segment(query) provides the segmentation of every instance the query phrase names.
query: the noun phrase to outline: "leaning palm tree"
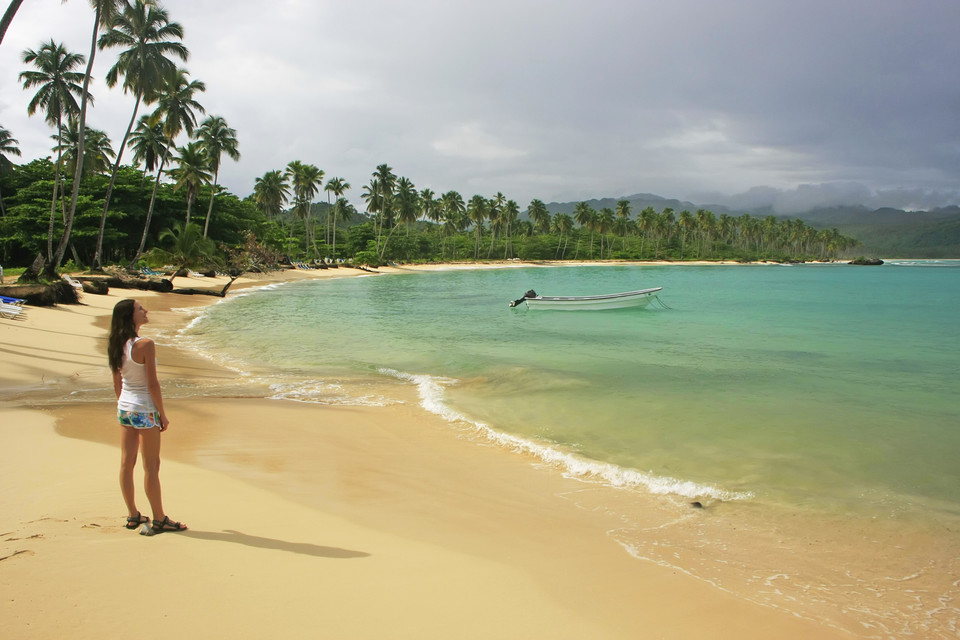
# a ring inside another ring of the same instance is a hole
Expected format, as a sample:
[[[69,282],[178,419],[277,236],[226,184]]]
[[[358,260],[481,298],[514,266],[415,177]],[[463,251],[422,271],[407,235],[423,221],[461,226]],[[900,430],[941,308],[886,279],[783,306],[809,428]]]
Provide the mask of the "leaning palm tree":
[[[23,63],[32,64],[38,69],[25,71],[20,74],[24,89],[40,87],[28,105],[28,114],[32,116],[40,109],[44,110],[45,121],[58,132],[63,131],[63,119],[78,115],[81,110],[75,98],[83,93],[82,83],[85,75],[74,70],[85,62],[84,55],[67,52],[64,46],[52,41],[43,44],[38,50],[27,50],[22,53]],[[60,182],[61,156],[57,156],[55,175],[47,242],[47,261],[53,263],[53,240],[54,222]],[[58,140],[57,146],[60,147],[62,141]]]
[[[79,115],[77,150],[76,151],[77,159],[72,188],[69,211],[65,223],[65,230],[62,236],[52,263],[48,265],[48,273],[54,275],[60,264],[69,241],[75,217],[81,179],[84,163],[87,105],[93,101],[89,93],[89,86],[92,75],[92,70],[97,49],[97,37],[102,27],[107,27],[114,22],[121,4],[120,0],[89,0],[94,12],[94,20],[89,54],[83,82]]]
[[[113,88],[122,76],[124,93],[133,93],[135,97],[134,109],[120,146],[106,192],[94,258],[94,268],[99,269],[101,265],[102,241],[113,190],[123,154],[134,126],[141,103],[151,103],[164,78],[177,67],[167,56],[174,56],[185,62],[189,56],[188,50],[179,42],[183,37],[182,27],[177,23],[171,23],[165,10],[149,0],[136,0],[131,4],[126,4],[114,22],[111,29],[100,37],[98,44],[100,49],[119,47],[123,48],[106,76],[107,85]]]
[[[204,226],[203,237],[207,237],[214,201],[214,197],[217,192],[221,156],[225,154],[236,162],[240,159],[236,130],[228,126],[224,118],[220,116],[209,116],[201,125],[198,131],[198,138],[206,154],[210,169],[213,173],[212,189]]]
[[[197,124],[195,111],[205,112],[204,107],[192,97],[195,93],[205,91],[205,83],[198,81],[190,81],[186,70],[178,69],[166,76],[164,84],[157,95],[157,108],[155,115],[162,124],[163,133],[167,140],[167,146],[161,157],[144,225],[144,229],[139,248],[130,264],[131,268],[143,253],[155,204],[158,189],[164,166],[170,154],[170,147],[179,133],[186,132],[191,137]]]
[[[0,172],[4,172],[13,167],[12,164],[7,157],[7,155],[17,156],[21,156],[21,151],[18,145],[18,141],[12,137],[11,133],[5,127],[0,127]],[[3,204],[2,193],[0,193],[0,217],[5,217],[5,209]]]
[[[168,172],[175,181],[174,191],[185,189],[187,202],[186,215],[186,225],[190,225],[192,205],[196,198],[202,186],[211,182],[210,162],[205,149],[199,142],[190,142],[185,146],[178,149],[178,166]]]
[[[182,225],[176,221],[170,229],[163,229],[160,233],[158,238],[161,242],[168,239],[172,239],[171,248],[165,252],[165,257],[169,259],[176,267],[168,282],[172,283],[174,278],[184,269],[204,264],[210,260],[216,249],[216,245],[212,240],[202,237],[200,227],[192,222]]]
[[[2,42],[4,36],[12,20],[22,3],[22,0],[11,0],[4,14],[0,20],[0,42]]]

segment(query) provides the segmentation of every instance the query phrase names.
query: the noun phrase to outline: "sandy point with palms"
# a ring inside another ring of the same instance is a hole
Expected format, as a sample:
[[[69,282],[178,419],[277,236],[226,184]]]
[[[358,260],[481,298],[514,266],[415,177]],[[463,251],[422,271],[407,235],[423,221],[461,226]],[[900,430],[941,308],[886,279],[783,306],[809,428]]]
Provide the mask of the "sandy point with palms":
[[[29,309],[24,318],[0,321],[0,347],[4,354],[0,392],[0,612],[5,638],[204,637],[263,638],[825,638],[849,636],[823,624],[749,602],[677,571],[631,558],[607,533],[618,526],[614,517],[575,505],[567,496],[588,490],[582,484],[536,467],[521,455],[476,444],[419,407],[412,393],[408,402],[384,407],[325,406],[224,394],[236,374],[164,344],[164,337],[190,321],[182,309],[215,302],[216,298],[115,290],[104,296],[85,295],[81,305]],[[110,310],[124,297],[136,297],[150,310],[152,322],[144,332],[158,342],[159,372],[171,425],[163,437],[164,506],[191,525],[190,531],[145,537],[123,528],[125,512],[117,483],[119,435],[105,351]],[[364,272],[342,269],[312,272],[294,271],[240,280],[231,291],[283,280],[347,276]],[[222,288],[223,281],[190,276],[192,287]],[[204,386],[206,396],[177,393],[182,383]]]

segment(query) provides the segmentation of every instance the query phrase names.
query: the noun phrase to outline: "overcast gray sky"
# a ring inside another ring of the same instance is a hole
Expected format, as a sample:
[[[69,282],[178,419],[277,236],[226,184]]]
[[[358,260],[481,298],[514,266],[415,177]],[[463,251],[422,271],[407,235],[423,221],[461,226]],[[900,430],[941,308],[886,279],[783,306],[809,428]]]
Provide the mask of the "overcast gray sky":
[[[960,3],[956,0],[672,0],[470,0],[273,0],[169,0],[161,3],[184,28],[191,75],[208,86],[199,99],[209,114],[221,115],[239,132],[241,162],[224,159],[220,182],[241,198],[251,193],[255,178],[297,159],[351,182],[350,200],[361,206],[359,195],[378,164],[386,163],[421,188],[493,196],[499,191],[525,208],[533,197],[549,202],[650,193],[702,203],[749,205],[772,203],[786,214],[816,204],[855,203],[921,208],[960,203]],[[87,54],[93,13],[85,0],[25,0],[0,47],[0,123],[18,139],[26,160],[49,154],[51,130],[39,115],[27,118],[28,94],[18,80],[21,52],[52,38],[78,53]],[[105,130],[118,145],[133,107],[133,98],[101,82],[116,55],[110,50],[97,54],[90,126]]]

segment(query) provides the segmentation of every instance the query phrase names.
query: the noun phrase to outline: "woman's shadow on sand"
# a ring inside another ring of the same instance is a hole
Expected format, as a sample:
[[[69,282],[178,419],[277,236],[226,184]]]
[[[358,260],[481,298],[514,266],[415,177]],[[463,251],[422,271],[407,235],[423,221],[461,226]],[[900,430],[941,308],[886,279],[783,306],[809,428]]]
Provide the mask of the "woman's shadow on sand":
[[[369,557],[369,553],[333,547],[323,546],[310,543],[290,542],[245,534],[234,530],[225,530],[221,532],[190,530],[175,533],[179,536],[210,541],[235,543],[257,548],[277,550],[318,557],[342,559],[360,558]]]

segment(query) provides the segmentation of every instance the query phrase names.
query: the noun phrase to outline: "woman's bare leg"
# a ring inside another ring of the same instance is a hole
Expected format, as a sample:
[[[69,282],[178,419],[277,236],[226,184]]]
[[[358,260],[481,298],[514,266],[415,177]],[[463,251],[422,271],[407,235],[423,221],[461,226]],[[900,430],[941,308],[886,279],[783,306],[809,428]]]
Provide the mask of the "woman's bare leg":
[[[140,437],[136,429],[129,427],[121,426],[121,460],[119,480],[122,495],[127,508],[129,517],[135,518],[139,512],[136,506],[133,474],[136,463],[140,441]]]
[[[162,504],[161,486],[159,477],[161,434],[159,427],[140,430],[141,451],[145,476],[144,481],[144,489],[151,506],[154,521],[163,521],[165,515]]]

